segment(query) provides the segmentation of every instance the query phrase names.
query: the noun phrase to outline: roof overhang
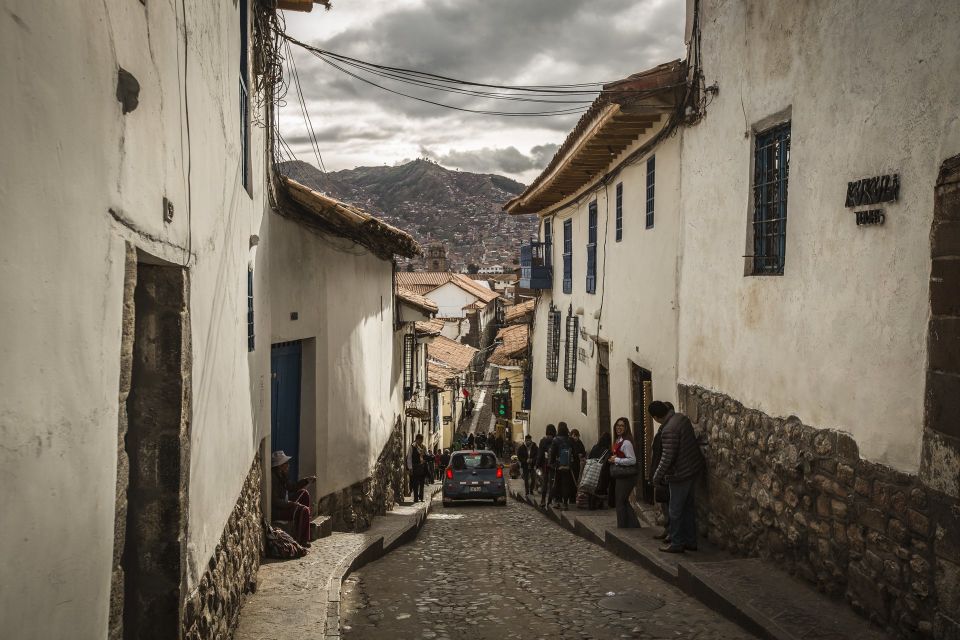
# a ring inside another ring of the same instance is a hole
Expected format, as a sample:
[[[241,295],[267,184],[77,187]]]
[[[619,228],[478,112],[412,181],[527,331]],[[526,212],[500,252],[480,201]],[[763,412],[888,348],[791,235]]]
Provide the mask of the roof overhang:
[[[683,61],[677,60],[606,85],[544,170],[524,192],[504,205],[504,210],[513,215],[540,213],[576,194],[604,173],[613,160],[638,139],[658,125],[664,118],[676,112],[686,93],[686,66]]]
[[[329,10],[331,6],[330,0],[276,0],[276,9],[305,12],[311,12],[315,3],[323,6]]]

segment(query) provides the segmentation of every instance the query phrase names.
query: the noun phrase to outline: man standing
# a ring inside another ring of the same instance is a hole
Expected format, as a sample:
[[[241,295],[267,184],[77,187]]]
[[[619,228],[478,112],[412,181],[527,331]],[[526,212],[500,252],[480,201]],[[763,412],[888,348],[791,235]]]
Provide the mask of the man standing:
[[[411,444],[406,457],[406,465],[411,478],[411,487],[414,503],[423,501],[426,472],[425,455],[425,449],[423,445],[423,435],[418,433],[415,437],[415,442]]]
[[[655,487],[662,478],[669,485],[669,543],[660,547],[661,552],[682,553],[686,550],[696,551],[697,547],[697,537],[695,495],[695,487],[699,476],[706,466],[690,420],[684,415],[673,411],[665,402],[653,401],[647,409],[655,421],[663,425],[660,433],[662,452],[659,464],[651,480]]]
[[[523,444],[518,449],[516,454],[520,464],[525,488],[525,495],[532,495],[535,488],[535,465],[538,454],[538,446],[533,442],[532,438],[529,434],[525,436]]]

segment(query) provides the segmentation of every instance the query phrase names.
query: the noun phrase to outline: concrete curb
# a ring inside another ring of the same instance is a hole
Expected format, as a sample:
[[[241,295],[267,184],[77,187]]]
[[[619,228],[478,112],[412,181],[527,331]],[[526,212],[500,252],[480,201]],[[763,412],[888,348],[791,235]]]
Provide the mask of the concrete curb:
[[[327,584],[327,611],[324,638],[330,640],[340,639],[341,634],[341,599],[342,583],[351,573],[380,558],[402,545],[414,540],[426,522],[427,516],[433,506],[434,499],[441,488],[435,488],[430,494],[423,507],[409,517],[409,522],[399,533],[388,541],[382,535],[370,539],[365,546],[354,553],[342,559],[338,564]]]

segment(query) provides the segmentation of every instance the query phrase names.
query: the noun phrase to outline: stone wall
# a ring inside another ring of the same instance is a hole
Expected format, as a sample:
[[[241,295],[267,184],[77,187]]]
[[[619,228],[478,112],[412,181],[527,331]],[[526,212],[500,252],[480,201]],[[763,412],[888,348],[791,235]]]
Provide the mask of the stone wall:
[[[394,506],[403,494],[402,492],[405,473],[405,454],[403,442],[403,420],[398,418],[389,439],[375,465],[371,476],[348,487],[322,497],[319,502],[318,512],[333,517],[333,530],[345,532],[359,532],[368,529],[375,516],[384,514]]]
[[[796,417],[774,418],[746,407],[731,398],[698,387],[679,385],[680,410],[690,416],[704,445],[709,469],[699,501],[701,531],[710,541],[738,555],[762,557],[815,584],[822,591],[846,600],[858,611],[902,638],[960,638],[960,507],[955,499],[924,484],[919,477],[860,459],[857,444],[845,433],[806,426]]]
[[[225,529],[196,591],[187,598],[182,609],[182,637],[186,640],[198,640],[230,638],[238,622],[243,596],[256,590],[256,577],[263,549],[263,537],[261,503],[261,481],[262,469],[261,458],[258,454],[252,465],[237,502],[229,518]]]

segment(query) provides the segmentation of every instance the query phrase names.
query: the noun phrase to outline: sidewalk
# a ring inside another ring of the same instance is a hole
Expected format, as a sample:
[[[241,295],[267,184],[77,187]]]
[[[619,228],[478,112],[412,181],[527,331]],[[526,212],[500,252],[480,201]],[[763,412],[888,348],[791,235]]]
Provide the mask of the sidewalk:
[[[573,508],[567,511],[539,508],[539,495],[524,497],[523,480],[511,480],[507,488],[514,498],[542,512],[556,523],[626,559],[641,565],[657,577],[671,583],[759,637],[780,640],[840,640],[850,638],[861,640],[881,640],[889,637],[884,632],[856,614],[843,603],[839,603],[820,593],[809,584],[755,558],[737,558],[702,541],[697,552],[669,554],[658,551],[659,542],[651,537],[659,530],[648,527],[637,529],[618,529],[613,509],[589,511]]]
[[[257,592],[249,597],[242,607],[238,626],[233,636],[234,640],[286,640],[293,638],[304,640],[334,640],[340,637],[340,595],[342,582],[351,572],[389,552],[415,537],[425,522],[440,485],[427,486],[425,502],[417,505],[405,504],[399,505],[385,515],[375,519],[370,529],[361,533],[336,533],[314,541],[309,553],[303,558],[287,560],[265,560],[257,573],[258,585]]]

